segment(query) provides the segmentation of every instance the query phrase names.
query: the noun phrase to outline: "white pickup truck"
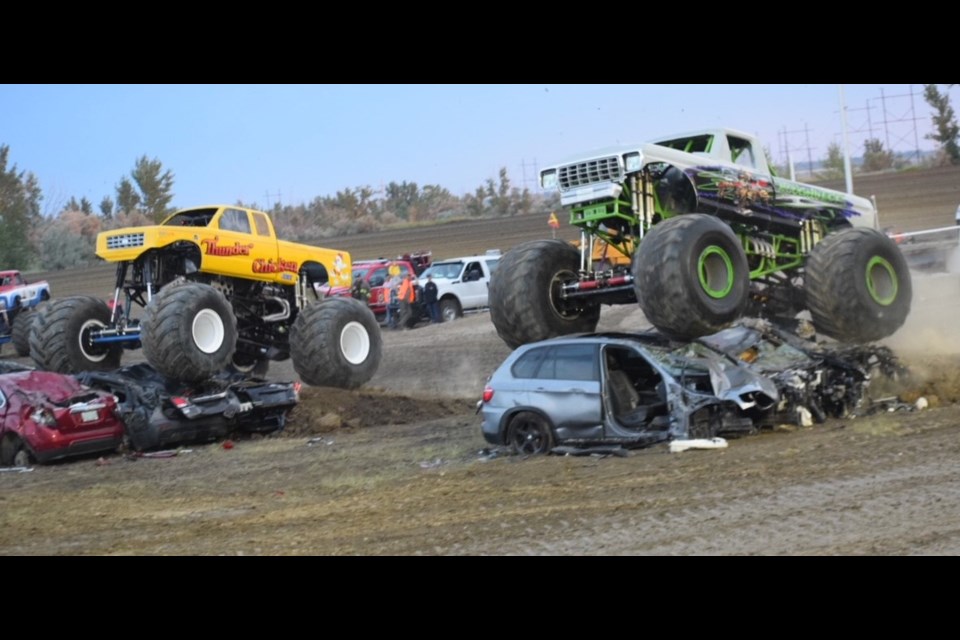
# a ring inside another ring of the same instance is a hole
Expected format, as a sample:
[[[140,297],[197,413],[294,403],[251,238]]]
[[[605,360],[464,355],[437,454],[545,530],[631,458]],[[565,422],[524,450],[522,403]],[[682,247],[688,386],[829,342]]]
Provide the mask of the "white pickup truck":
[[[431,276],[438,289],[438,299],[443,320],[447,322],[460,318],[465,310],[480,310],[488,307],[488,288],[493,274],[496,270],[501,256],[499,250],[492,250],[483,255],[469,256],[437,261],[421,274],[419,280],[421,285],[425,284],[427,276]]]

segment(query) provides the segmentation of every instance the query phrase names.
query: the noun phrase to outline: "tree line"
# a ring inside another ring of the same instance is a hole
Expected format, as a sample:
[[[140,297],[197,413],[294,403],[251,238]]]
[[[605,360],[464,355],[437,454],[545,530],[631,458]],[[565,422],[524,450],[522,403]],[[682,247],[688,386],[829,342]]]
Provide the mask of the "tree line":
[[[20,170],[9,162],[10,148],[6,145],[0,145],[0,258],[0,268],[56,270],[92,264],[97,260],[94,252],[97,234],[105,230],[158,223],[173,212],[174,174],[158,160],[142,156],[136,160],[130,174],[120,178],[112,194],[104,196],[96,207],[85,197],[71,196],[55,215],[46,217],[41,214],[42,191],[34,174]],[[391,182],[380,190],[365,186],[345,189],[332,196],[319,196],[306,203],[284,206],[277,204],[271,210],[279,237],[293,241],[315,243],[334,236],[371,232],[399,225],[430,223],[446,219],[519,215],[555,205],[556,195],[540,196],[512,185],[506,169],[501,167],[497,179],[489,178],[472,193],[457,197],[439,185],[421,186],[414,182]],[[236,205],[264,209],[255,202],[245,203],[237,201]]]

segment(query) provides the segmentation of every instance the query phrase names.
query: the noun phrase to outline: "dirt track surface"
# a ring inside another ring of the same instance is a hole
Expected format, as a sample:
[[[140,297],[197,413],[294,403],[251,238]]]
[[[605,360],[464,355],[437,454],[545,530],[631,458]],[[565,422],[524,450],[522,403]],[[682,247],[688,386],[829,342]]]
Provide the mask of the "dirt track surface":
[[[620,457],[514,457],[486,449],[473,408],[486,378],[508,353],[483,312],[452,323],[384,334],[385,352],[382,368],[365,390],[352,392],[306,387],[288,429],[280,436],[194,446],[174,457],[130,459],[117,455],[36,467],[29,473],[0,473],[0,554],[322,555],[622,555],[695,555],[960,554],[960,405],[960,275],[915,275],[915,302],[907,326],[887,341],[915,373],[912,381],[893,387],[876,383],[874,397],[896,392],[911,401],[922,395],[932,407],[922,412],[895,412],[801,428],[790,426],[729,442],[728,449],[670,454],[662,445]],[[441,250],[430,230],[418,230],[420,243],[393,246],[385,233],[356,258],[429,248],[439,257],[505,246],[504,238],[544,237],[545,215],[531,220],[476,224],[456,251]],[[109,292],[110,271],[102,269],[50,276],[55,295]],[[601,329],[637,329],[647,325],[638,309],[604,308]],[[270,370],[275,379],[296,378],[288,363]]]

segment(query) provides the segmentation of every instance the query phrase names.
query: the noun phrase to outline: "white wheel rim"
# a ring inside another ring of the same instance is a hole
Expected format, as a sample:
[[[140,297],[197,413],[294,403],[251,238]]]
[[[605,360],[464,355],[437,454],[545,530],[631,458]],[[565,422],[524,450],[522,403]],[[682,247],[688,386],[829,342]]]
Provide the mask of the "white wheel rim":
[[[361,364],[368,358],[370,351],[370,337],[365,327],[360,322],[352,321],[345,325],[340,334],[340,349],[343,356],[350,364],[357,365]]]
[[[86,359],[92,362],[101,362],[108,356],[108,350],[105,350],[101,353],[91,353],[84,343],[85,336],[89,331],[102,329],[106,326],[102,322],[95,320],[88,320],[82,325],[78,335],[78,341],[80,349]]]
[[[207,308],[199,311],[194,317],[192,325],[192,335],[194,343],[200,351],[209,354],[214,353],[223,345],[225,334],[223,319],[212,309]]]

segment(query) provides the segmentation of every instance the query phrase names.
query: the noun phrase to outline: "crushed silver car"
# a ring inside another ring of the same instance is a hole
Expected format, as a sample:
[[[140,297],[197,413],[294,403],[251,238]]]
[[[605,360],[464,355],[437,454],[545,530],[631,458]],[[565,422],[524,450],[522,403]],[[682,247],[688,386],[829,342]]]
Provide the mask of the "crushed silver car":
[[[477,409],[482,413],[482,433],[487,442],[527,454],[547,453],[556,447],[614,445],[625,447],[642,447],[666,441],[744,435],[781,422],[793,423],[849,415],[859,409],[873,369],[884,367],[891,371],[897,367],[894,356],[881,346],[825,347],[765,323],[746,322],[688,343],[673,342],[659,333],[601,333],[566,336],[524,345],[515,350],[490,378]]]

